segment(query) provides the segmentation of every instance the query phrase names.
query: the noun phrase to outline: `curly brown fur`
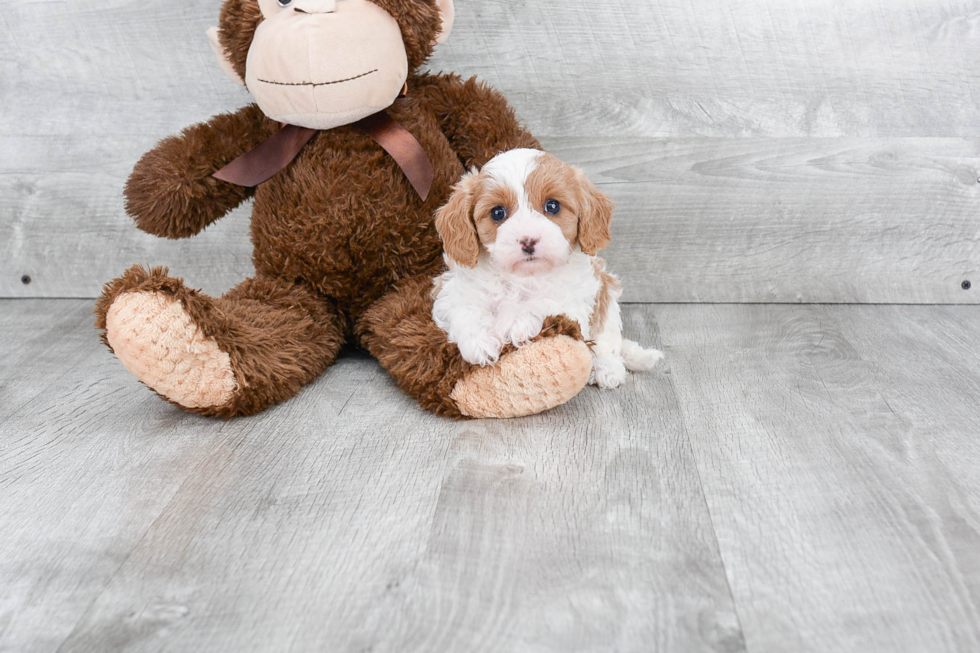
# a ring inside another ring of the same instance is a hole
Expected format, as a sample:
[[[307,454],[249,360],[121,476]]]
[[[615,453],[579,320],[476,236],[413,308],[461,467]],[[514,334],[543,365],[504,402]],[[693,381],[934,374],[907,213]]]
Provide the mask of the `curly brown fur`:
[[[169,277],[166,268],[149,269],[135,265],[120,278],[108,284],[96,304],[96,328],[103,330],[102,341],[111,348],[105,333],[107,312],[117,297],[126,292],[157,292],[177,300],[205,336],[214,340],[222,351],[228,353],[239,389],[227,405],[196,409],[182,408],[210,416],[229,417],[254,414],[269,406],[291,397],[335,361],[345,339],[346,325],[331,306],[302,286],[278,280],[257,278],[246,280],[217,300],[186,287],[181,279]]]
[[[257,0],[226,0],[222,7],[219,20],[219,42],[224,49],[233,68],[240,78],[245,79],[247,54],[253,39],[255,31],[264,18]]]
[[[539,141],[520,125],[513,110],[502,95],[474,77],[464,81],[457,75],[427,75],[423,74],[410,81],[410,87],[416,91],[427,108],[436,115],[449,141],[466,168],[481,167],[498,153],[517,148],[542,149]]]
[[[373,305],[355,324],[355,332],[361,343],[393,377],[400,388],[418,400],[421,406],[439,415],[458,418],[463,416],[449,396],[457,381],[473,367],[461,358],[457,346],[448,342],[445,334],[433,322],[431,316],[432,299],[431,294],[432,277],[425,275],[402,282],[384,298]]]
[[[401,282],[387,295],[371,307],[355,325],[355,332],[361,343],[393,377],[400,388],[417,399],[422,407],[442,416],[457,418],[464,417],[449,395],[459,381],[475,367],[462,359],[456,344],[448,342],[446,334],[435,325],[432,319],[432,277],[425,275]],[[565,335],[581,341],[582,337],[578,323],[562,315],[547,318],[541,332],[533,341]],[[513,345],[507,345],[501,352],[501,358],[514,351]]]
[[[395,18],[400,27],[408,58],[409,69],[414,70],[423,65],[432,53],[441,25],[441,17],[434,0],[371,0]]]
[[[218,169],[259,144],[277,131],[280,126],[265,118],[256,105],[250,105],[232,114],[219,115],[207,122],[187,128],[179,135],[166,138],[142,157],[135,167],[125,187],[126,209],[141,230],[156,235],[175,239],[193,236],[253,195],[256,190],[223,182],[210,176]]]

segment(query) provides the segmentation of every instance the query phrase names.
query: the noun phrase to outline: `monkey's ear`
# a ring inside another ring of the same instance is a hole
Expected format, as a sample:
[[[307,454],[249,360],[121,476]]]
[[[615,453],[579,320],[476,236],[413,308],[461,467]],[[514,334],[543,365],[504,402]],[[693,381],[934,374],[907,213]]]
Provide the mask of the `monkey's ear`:
[[[609,196],[598,190],[595,186],[582,172],[577,171],[579,186],[583,192],[582,205],[579,220],[578,240],[582,251],[589,256],[594,256],[600,250],[606,247],[611,240],[611,234],[610,227],[613,215],[613,205]]]
[[[228,77],[237,83],[243,86],[245,85],[244,81],[235,70],[227,56],[224,49],[219,40],[219,27],[211,27],[207,32],[210,44],[218,60],[219,65]]]
[[[472,172],[466,174],[460,182],[456,185],[448,203],[436,211],[435,226],[443,242],[445,252],[449,258],[461,265],[472,268],[478,264],[481,247],[473,218],[474,194],[478,176]]]
[[[454,13],[454,4],[453,0],[436,0],[436,4],[440,12],[442,23],[440,31],[436,39],[436,44],[440,44],[445,43],[448,39],[453,27],[455,14]]]

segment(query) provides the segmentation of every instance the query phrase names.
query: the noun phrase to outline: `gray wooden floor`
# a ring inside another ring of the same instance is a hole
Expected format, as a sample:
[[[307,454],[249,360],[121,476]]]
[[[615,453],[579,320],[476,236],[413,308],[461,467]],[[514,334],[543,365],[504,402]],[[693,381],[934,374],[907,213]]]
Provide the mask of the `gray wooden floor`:
[[[348,356],[295,399],[258,417],[223,423],[178,412],[135,383],[97,341],[88,300],[0,300],[0,651],[559,651],[978,651],[980,641],[980,307],[737,305],[637,305],[626,308],[627,334],[667,351],[669,367],[632,379],[619,392],[586,391],[566,407],[519,421],[450,423],[420,412],[367,357]]]

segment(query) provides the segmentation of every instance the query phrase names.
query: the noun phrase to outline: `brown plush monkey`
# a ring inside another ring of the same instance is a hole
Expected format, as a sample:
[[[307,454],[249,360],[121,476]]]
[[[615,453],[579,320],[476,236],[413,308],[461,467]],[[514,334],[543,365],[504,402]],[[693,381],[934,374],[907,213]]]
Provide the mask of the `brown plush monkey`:
[[[127,209],[142,230],[171,239],[193,236],[251,196],[255,198],[251,227],[256,274],[218,299],[191,290],[164,269],[133,268],[107,286],[95,309],[104,340],[129,371],[167,400],[189,411],[224,417],[253,414],[290,397],[334,362],[346,341],[364,346],[423,407],[446,416],[505,417],[533,414],[565,402],[585,387],[592,360],[575,323],[562,316],[551,318],[534,344],[505,351],[496,367],[470,367],[431,319],[431,280],[443,270],[442,250],[432,217],[466,169],[483,164],[501,150],[540,145],[518,122],[503,97],[477,81],[416,72],[452,27],[453,0],[226,0],[210,38],[225,72],[248,88],[257,103],[199,124],[161,142],[139,161],[126,187]],[[320,130],[279,173],[253,188],[218,180],[212,175],[279,132],[283,124]],[[384,110],[416,139],[435,170],[430,192],[424,201],[393,157],[353,123]]]

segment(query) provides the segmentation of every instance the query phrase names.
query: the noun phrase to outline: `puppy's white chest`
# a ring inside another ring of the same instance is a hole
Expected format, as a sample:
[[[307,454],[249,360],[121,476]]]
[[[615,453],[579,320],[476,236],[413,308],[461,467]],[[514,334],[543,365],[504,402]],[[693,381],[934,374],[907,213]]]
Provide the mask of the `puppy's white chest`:
[[[580,255],[561,268],[540,276],[501,280],[501,291],[491,304],[495,322],[495,331],[504,341],[511,342],[525,340],[536,335],[540,331],[543,320],[549,316],[563,314],[578,322],[585,338],[590,339],[590,322],[601,283],[595,276],[590,258]]]

